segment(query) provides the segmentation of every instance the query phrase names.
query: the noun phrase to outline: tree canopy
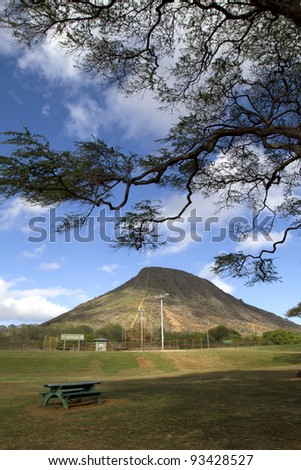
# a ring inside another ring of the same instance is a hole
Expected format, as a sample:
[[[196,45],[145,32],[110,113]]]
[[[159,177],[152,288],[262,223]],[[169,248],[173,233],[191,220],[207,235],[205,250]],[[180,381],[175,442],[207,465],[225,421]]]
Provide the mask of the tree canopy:
[[[288,310],[286,316],[289,318],[296,317],[300,317],[301,319],[301,302],[299,302],[296,306]]]
[[[47,205],[68,202],[78,202],[82,204],[79,214],[68,214],[63,230],[84,224],[93,208],[105,205],[112,210],[127,206],[132,189],[139,186],[158,185],[186,193],[181,212],[163,217],[157,204],[153,206],[150,201],[141,201],[118,222],[122,230],[117,244],[142,249],[160,245],[157,235],[150,227],[153,222],[158,223],[179,217],[192,202],[193,195],[197,193],[206,198],[217,194],[219,209],[243,204],[252,209],[253,219],[251,225],[240,227],[241,238],[251,236],[260,215],[268,213],[272,216],[266,231],[272,232],[279,219],[285,226],[282,237],[255,255],[242,252],[218,254],[214,268],[216,273],[248,278],[251,283],[278,279],[273,257],[279,245],[285,242],[290,232],[301,232],[301,203],[300,199],[301,163],[300,41],[301,7],[299,1],[171,0],[131,0],[124,2],[117,0],[77,0],[72,2],[12,0],[6,2],[0,20],[3,27],[10,29],[18,41],[31,47],[46,38],[57,41],[74,56],[83,70],[98,78],[103,85],[116,87],[129,94],[150,90],[162,108],[178,110],[179,118],[162,143],[160,150],[153,155],[125,155],[118,147],[110,148],[100,139],[77,143],[74,151],[54,151],[46,139],[28,130],[6,133],[4,141],[13,146],[12,153],[0,159],[0,192],[4,198],[20,196],[31,202]]]

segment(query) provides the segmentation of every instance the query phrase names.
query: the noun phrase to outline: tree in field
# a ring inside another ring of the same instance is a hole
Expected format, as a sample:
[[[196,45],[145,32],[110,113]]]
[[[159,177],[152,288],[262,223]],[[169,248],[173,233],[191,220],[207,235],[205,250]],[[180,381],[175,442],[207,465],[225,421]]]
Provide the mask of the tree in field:
[[[259,281],[273,281],[278,278],[273,259],[278,246],[286,241],[289,233],[301,231],[301,203],[300,199],[301,165],[300,37],[301,11],[300,1],[170,0],[130,0],[126,2],[115,0],[75,0],[71,2],[12,0],[6,2],[0,21],[3,26],[10,29],[18,41],[31,47],[46,38],[57,41],[74,55],[82,69],[96,77],[104,84],[118,88],[129,95],[150,90],[164,109],[176,109],[180,117],[162,143],[162,148],[154,155],[124,155],[119,148],[110,148],[100,139],[77,143],[75,150],[54,151],[47,140],[29,131],[6,133],[6,142],[13,146],[12,153],[0,159],[0,191],[4,198],[19,196],[30,202],[45,205],[78,202],[82,206],[78,214],[68,214],[62,230],[84,224],[94,207],[107,206],[112,210],[127,206],[130,194],[135,187],[158,185],[186,193],[180,213],[162,217],[159,206],[142,200],[118,222],[121,230],[117,244],[139,249],[157,246],[160,242],[152,228],[152,222],[158,223],[179,217],[192,202],[193,195],[198,193],[206,198],[217,194],[219,208],[243,205],[252,209],[253,219],[251,225],[240,227],[241,238],[251,235],[261,214],[271,214],[266,231],[271,233],[279,219],[285,226],[282,237],[274,242],[271,248],[262,250],[255,255],[242,252],[220,254],[216,258],[215,273],[249,278],[251,283]]]
[[[212,340],[217,342],[221,342],[224,340],[237,340],[242,337],[241,336],[236,330],[226,327],[228,326],[223,325],[219,325],[215,327],[210,329],[209,328],[209,333]]]

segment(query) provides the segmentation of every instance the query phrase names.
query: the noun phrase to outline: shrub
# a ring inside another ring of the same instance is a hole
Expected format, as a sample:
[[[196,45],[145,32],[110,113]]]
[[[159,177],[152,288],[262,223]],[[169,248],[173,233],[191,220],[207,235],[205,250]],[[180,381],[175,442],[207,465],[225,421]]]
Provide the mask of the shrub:
[[[281,329],[277,329],[277,330],[265,332],[263,333],[262,337],[265,342],[268,342],[274,344],[289,344],[301,342],[301,335],[294,333],[293,332]]]

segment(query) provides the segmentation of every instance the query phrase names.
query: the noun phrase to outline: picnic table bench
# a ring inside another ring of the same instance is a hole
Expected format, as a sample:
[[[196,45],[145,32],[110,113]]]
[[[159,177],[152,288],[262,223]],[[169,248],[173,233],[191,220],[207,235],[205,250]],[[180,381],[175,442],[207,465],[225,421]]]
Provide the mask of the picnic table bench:
[[[58,398],[62,403],[65,409],[68,409],[70,404],[80,402],[85,399],[85,401],[93,400],[99,403],[102,401],[102,392],[96,389],[96,385],[102,383],[99,381],[82,381],[78,382],[73,382],[57,383],[43,384],[44,387],[48,387],[50,390],[47,392],[43,392],[39,394],[42,395],[43,402],[43,406],[47,406],[49,400],[53,398]]]

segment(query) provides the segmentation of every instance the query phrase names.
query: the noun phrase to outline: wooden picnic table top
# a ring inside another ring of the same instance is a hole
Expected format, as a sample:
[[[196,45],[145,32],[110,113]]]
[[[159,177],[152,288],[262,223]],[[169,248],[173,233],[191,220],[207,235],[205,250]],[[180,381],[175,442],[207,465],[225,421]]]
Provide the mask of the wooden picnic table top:
[[[94,385],[99,384],[102,382],[98,380],[94,380],[92,381],[85,381],[69,382],[55,383],[43,384],[44,387],[56,388],[59,387],[79,387],[87,385]]]

